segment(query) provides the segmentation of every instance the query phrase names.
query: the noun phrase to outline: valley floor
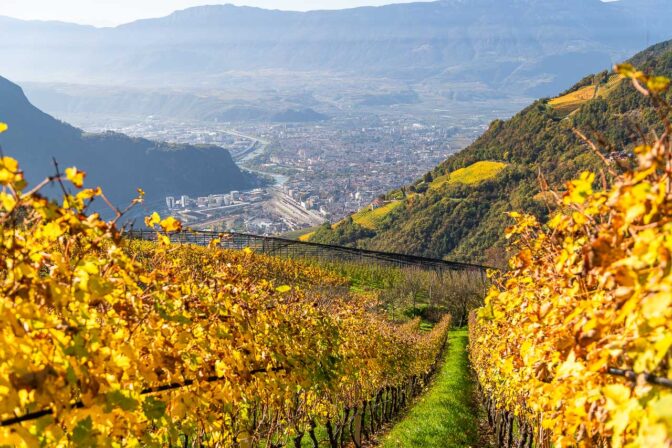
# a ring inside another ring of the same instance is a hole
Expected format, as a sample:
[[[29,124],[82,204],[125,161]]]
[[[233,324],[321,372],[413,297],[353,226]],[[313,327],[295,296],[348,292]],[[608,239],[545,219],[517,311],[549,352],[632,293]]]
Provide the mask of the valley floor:
[[[480,409],[475,397],[475,384],[469,366],[467,349],[468,335],[466,330],[453,330],[450,335],[448,352],[444,364],[432,383],[428,392],[422,396],[403,419],[393,427],[381,442],[380,446],[384,448],[441,448],[480,447],[489,446],[479,434]]]

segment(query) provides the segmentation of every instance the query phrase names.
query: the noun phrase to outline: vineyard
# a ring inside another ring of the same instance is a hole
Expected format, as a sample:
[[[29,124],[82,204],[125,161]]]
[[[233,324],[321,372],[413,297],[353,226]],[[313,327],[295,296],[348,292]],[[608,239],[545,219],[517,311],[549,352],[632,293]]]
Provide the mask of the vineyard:
[[[558,209],[546,226],[530,216],[512,213],[515,225],[507,231],[518,252],[510,261],[510,271],[495,277],[496,283],[487,297],[485,306],[472,315],[470,329],[471,359],[486,400],[490,423],[495,429],[499,447],[572,447],[672,447],[672,273],[672,133],[669,79],[646,75],[625,64],[617,72],[633,81],[634,87],[651,100],[657,121],[647,138],[642,131],[634,160],[615,160],[588,139],[586,143],[606,164],[598,177],[588,172],[568,184],[566,194],[558,196]]]
[[[601,172],[585,172],[558,193],[548,187],[542,172],[538,181],[551,218],[546,223],[524,213],[508,213],[513,223],[506,233],[514,252],[507,270],[484,278],[482,266],[401,254],[243,234],[190,231],[174,218],[151,214],[142,230],[128,231],[121,223],[128,210],[117,210],[99,188],[84,188],[85,173],[72,166],[62,171],[54,162],[55,175],[30,188],[16,160],[0,156],[0,446],[68,446],[297,447],[430,446],[471,446],[482,441],[472,389],[476,381],[494,443],[500,447],[672,447],[672,97],[668,78],[649,76],[627,64],[617,67],[620,78],[610,77],[606,87],[617,88],[625,77],[653,106],[641,116],[645,130],[635,127],[634,157],[623,156],[631,150],[593,141],[577,128],[574,132],[603,164]],[[479,162],[436,179],[433,183],[476,183],[496,176],[508,165],[498,162]],[[115,217],[108,222],[89,210],[93,202],[107,204]],[[47,186],[59,189],[59,199],[44,194]],[[466,330],[450,330],[468,323],[468,359]],[[143,201],[142,190],[129,208]]]
[[[398,324],[388,318],[375,291],[353,291],[347,279],[321,267],[243,251],[222,250],[214,240],[209,247],[171,244],[168,234],[180,230],[180,222],[153,214],[145,223],[156,230],[155,242],[126,239],[116,225],[125,212],[115,209],[116,218],[109,222],[86,212],[92,201],[109,202],[100,189],[83,189],[84,173],[71,167],[29,190],[16,160],[4,156],[0,162],[1,299],[0,354],[0,446],[280,446],[359,445],[423,389],[443,352],[451,322],[446,315],[428,330],[415,318]],[[62,188],[63,197],[58,203],[39,194],[48,183]]]
[[[366,208],[352,215],[353,221],[365,228],[370,229],[374,229],[378,227],[383,219],[398,207],[403,205],[403,201],[392,201],[384,205],[374,209]]]
[[[615,89],[623,79],[617,75],[612,75],[602,83],[598,83],[580,88],[575,91],[569,93],[553,99],[549,101],[549,105],[563,114],[567,115],[577,110],[583,104],[592,99],[605,96]]]
[[[259,254],[267,254],[282,259],[286,258],[300,262],[304,266],[317,267],[347,279],[350,288],[356,292],[374,292],[387,315],[395,320],[403,320],[416,315],[434,324],[445,314],[450,314],[458,327],[466,324],[469,311],[480,305],[487,290],[487,268],[483,266],[400,254],[371,251],[360,249],[288,240],[284,238],[261,236],[229,232],[211,232],[186,229],[178,232],[172,232],[166,235],[172,244],[186,244],[238,250],[249,250]],[[153,231],[131,230],[123,234],[127,238],[143,241],[156,241],[162,237]],[[320,288],[326,293],[333,294],[334,286],[325,283],[313,285],[314,290]]]
[[[431,182],[430,189],[439,189],[446,184],[460,184],[471,185],[479,183],[495,177],[506,167],[506,163],[490,161],[479,161],[465,168],[461,168],[445,175],[438,177]]]

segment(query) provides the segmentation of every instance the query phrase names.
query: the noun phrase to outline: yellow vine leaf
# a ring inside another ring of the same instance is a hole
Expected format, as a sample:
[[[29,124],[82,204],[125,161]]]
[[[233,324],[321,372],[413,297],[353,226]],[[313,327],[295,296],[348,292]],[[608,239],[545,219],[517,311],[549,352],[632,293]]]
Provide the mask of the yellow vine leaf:
[[[0,185],[5,185],[14,184],[23,178],[19,168],[18,162],[14,159],[5,155],[4,157],[0,157]]]
[[[145,218],[145,223],[147,227],[152,228],[154,227],[161,222],[161,218],[157,212],[153,212],[150,216],[146,217]]]
[[[68,180],[73,183],[74,186],[78,188],[82,188],[86,174],[82,171],[79,170],[75,167],[70,167],[65,169],[65,173]]]
[[[164,232],[179,232],[182,228],[182,223],[179,221],[172,217],[168,217],[160,222],[160,225]]]

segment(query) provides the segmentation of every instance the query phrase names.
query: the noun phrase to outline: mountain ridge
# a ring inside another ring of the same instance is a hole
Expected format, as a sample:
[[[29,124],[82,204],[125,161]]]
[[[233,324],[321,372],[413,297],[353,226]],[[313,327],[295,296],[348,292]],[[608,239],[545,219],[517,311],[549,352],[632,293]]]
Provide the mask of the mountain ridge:
[[[587,73],[600,70],[645,46],[647,38],[658,41],[672,37],[672,33],[666,25],[672,18],[670,7],[656,13],[640,6],[656,5],[655,0],[624,0],[614,3],[604,3],[598,0],[564,2],[523,0],[463,2],[444,0],[336,10],[293,12],[227,5],[193,7],[161,18],[141,20],[111,28],[100,28],[61,24],[12,21],[0,29],[0,57],[6,64],[11,78],[39,82],[80,82],[84,80],[102,84],[193,85],[196,74],[201,84],[216,86],[230,81],[227,71],[245,71],[250,76],[260,76],[259,71],[322,72],[387,77],[403,81],[443,83],[468,80],[486,85],[494,91],[521,95],[532,89],[534,93],[548,94]],[[46,41],[51,43],[47,52],[40,43]],[[565,67],[563,71],[553,70],[559,65]]]
[[[195,196],[226,192],[258,185],[259,181],[253,176],[240,171],[227,150],[213,146],[174,145],[129,137],[118,133],[88,134],[43,112],[31,104],[20,87],[0,76],[0,120],[9,124],[9,130],[0,136],[0,142],[4,153],[17,159],[26,173],[29,182],[35,183],[55,173],[52,157],[63,167],[75,165],[88,173],[87,185],[100,185],[111,200],[118,205],[123,205],[136,196],[136,189],[141,188],[146,191],[148,201],[157,201],[168,195],[186,194]]]

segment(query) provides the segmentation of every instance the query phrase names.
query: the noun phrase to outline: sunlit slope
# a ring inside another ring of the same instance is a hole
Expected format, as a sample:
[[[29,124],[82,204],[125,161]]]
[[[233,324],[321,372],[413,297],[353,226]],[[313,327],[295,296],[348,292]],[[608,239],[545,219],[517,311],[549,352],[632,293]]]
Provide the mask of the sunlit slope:
[[[304,242],[309,241],[311,237],[315,234],[315,231],[312,231],[302,235],[297,239],[300,241]]]
[[[474,185],[496,177],[507,165],[506,163],[490,161],[480,161],[469,166],[441,176],[433,180],[429,185],[430,189],[436,190],[447,184],[453,184]],[[414,193],[409,193],[404,199],[393,199],[378,207],[368,206],[351,215],[352,222],[362,228],[375,231],[380,229],[384,219],[394,211],[411,201],[417,195]],[[313,239],[317,232],[312,231],[301,235],[298,239],[302,241],[309,241]],[[340,222],[335,226],[347,225],[350,220],[345,220]]]
[[[621,78],[617,75],[611,75],[606,81],[578,88],[578,89],[564,95],[559,96],[550,100],[548,104],[558,111],[565,114],[569,114],[577,110],[580,106],[593,99],[600,97],[605,97],[619,85]]]
[[[282,238],[290,239],[292,240],[307,241],[314,233],[317,227],[309,227],[293,231],[287,232],[281,235]]]
[[[371,249],[406,253],[431,257],[504,264],[505,229],[510,223],[505,214],[509,211],[523,211],[536,215],[543,223],[549,215],[548,201],[542,200],[540,180],[557,190],[563,191],[567,182],[585,170],[600,171],[605,165],[572,130],[580,129],[590,137],[613,143],[612,147],[632,149],[635,142],[628,121],[637,116],[645,117],[638,123],[645,134],[653,123],[648,103],[628,83],[621,80],[612,72],[602,72],[585,78],[553,100],[540,99],[506,121],[496,119],[484,134],[466,149],[450,157],[414,184],[388,194],[389,199],[406,193],[406,206],[396,209],[393,216],[374,232],[354,228],[349,232],[340,232],[337,240],[342,243]],[[672,40],[649,48],[630,59],[634,66],[664,76],[672,76]],[[610,153],[607,149],[604,157],[615,160],[624,157],[624,153]],[[333,236],[321,230],[312,240],[328,239]]]
[[[370,206],[363,209],[353,215],[352,218],[354,222],[368,229],[376,229],[379,225],[381,221],[393,211],[403,204],[403,201],[397,200],[396,201],[392,201],[372,210]]]
[[[435,179],[429,185],[429,189],[438,189],[446,184],[456,184],[473,185],[493,178],[499,174],[507,165],[506,163],[491,161],[479,161],[467,167],[458,169],[453,172],[446,174]]]

